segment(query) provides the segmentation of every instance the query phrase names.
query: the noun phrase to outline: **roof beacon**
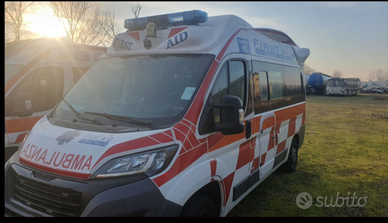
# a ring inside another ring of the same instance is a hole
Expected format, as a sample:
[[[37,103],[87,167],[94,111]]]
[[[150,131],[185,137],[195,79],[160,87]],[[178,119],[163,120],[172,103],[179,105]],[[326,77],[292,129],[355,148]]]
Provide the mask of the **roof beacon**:
[[[155,23],[157,27],[164,27],[180,25],[194,25],[199,23],[203,23],[207,21],[208,16],[206,12],[199,10],[194,10],[192,11],[187,11],[175,13],[161,15],[145,17],[133,19],[126,19],[124,22],[124,27],[129,31],[140,30],[145,29],[147,24],[151,22]]]

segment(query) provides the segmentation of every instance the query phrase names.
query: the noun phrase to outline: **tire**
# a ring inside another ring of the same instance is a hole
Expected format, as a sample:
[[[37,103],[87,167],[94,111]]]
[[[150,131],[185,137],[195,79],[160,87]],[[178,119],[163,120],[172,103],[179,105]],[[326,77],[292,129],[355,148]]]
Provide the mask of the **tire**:
[[[187,203],[185,204],[181,213],[182,218],[183,217],[215,217],[219,216],[219,214],[216,207],[210,198],[207,197],[202,195],[195,195],[194,197],[189,199]]]
[[[282,171],[286,173],[291,173],[295,171],[296,169],[298,157],[298,143],[296,139],[294,138],[292,141],[290,150],[287,161],[281,166]]]

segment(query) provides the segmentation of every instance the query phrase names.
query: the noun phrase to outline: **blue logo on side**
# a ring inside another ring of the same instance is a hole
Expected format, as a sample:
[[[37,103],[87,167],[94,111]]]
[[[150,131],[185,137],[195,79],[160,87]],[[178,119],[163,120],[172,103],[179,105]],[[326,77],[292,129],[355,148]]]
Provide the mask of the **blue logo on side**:
[[[112,139],[113,141],[113,137],[110,136],[110,137],[99,135],[92,135],[88,134],[80,140],[79,143],[89,144],[91,145],[102,146],[106,146]]]
[[[247,39],[241,38],[238,37],[237,40],[239,47],[240,54],[241,53],[248,54],[252,53],[250,52],[250,48],[249,41]]]

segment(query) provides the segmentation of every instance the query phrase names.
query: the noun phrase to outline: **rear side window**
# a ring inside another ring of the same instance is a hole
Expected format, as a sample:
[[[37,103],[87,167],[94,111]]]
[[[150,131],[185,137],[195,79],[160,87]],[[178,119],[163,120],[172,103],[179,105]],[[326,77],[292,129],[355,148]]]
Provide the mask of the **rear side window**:
[[[253,73],[253,83],[254,100],[255,114],[257,114],[297,103],[304,101],[304,87],[302,69],[295,67],[284,66],[277,64],[268,63],[256,61],[252,61]]]

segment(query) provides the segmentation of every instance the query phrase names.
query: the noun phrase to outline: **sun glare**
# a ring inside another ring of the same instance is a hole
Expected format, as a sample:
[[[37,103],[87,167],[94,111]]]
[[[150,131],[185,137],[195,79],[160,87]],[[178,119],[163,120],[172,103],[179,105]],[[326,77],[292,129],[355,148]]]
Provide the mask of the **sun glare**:
[[[55,37],[66,36],[66,33],[60,21],[55,17],[54,16],[51,10],[47,9],[42,9],[37,12],[38,13],[32,14],[25,14],[25,17],[24,17],[28,24],[26,29],[41,37]]]

